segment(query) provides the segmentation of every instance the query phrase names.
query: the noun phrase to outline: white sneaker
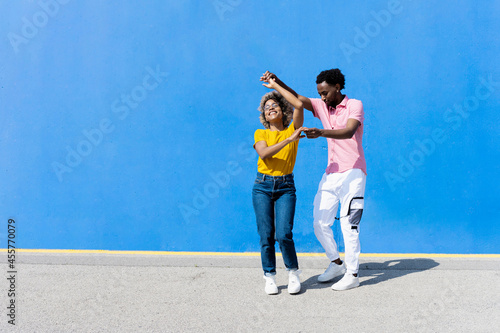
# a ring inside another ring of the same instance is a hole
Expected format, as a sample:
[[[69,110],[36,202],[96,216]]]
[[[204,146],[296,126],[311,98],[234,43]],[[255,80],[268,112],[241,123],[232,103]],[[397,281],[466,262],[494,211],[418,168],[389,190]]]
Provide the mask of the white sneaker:
[[[268,276],[264,275],[264,279],[266,280],[265,291],[268,295],[271,295],[278,294],[278,288],[275,281],[275,277],[274,275],[270,275]]]
[[[346,290],[358,287],[360,285],[359,278],[351,274],[345,274],[343,278],[339,281],[336,283],[332,285],[332,289],[337,291]]]
[[[327,282],[333,279],[338,276],[345,274],[346,270],[344,263],[340,265],[337,264],[333,262],[332,261],[324,273],[319,276],[318,277],[318,282]]]
[[[296,294],[300,292],[301,287],[299,275],[302,272],[299,270],[295,270],[293,271],[289,271],[289,275],[288,292],[291,294]]]

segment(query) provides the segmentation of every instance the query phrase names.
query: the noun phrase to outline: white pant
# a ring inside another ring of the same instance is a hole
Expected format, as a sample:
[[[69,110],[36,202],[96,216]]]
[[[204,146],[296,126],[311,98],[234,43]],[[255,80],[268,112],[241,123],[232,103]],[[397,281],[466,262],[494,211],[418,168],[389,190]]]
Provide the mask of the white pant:
[[[328,258],[333,261],[339,258],[338,248],[333,236],[332,226],[338,210],[339,201],[341,206],[340,215],[340,221],[345,247],[345,263],[348,273],[357,274],[359,267],[360,244],[359,239],[359,224],[364,206],[364,196],[366,180],[366,176],[362,170],[358,169],[353,169],[340,173],[324,174],[318,188],[314,201],[314,229],[316,237],[323,247]]]

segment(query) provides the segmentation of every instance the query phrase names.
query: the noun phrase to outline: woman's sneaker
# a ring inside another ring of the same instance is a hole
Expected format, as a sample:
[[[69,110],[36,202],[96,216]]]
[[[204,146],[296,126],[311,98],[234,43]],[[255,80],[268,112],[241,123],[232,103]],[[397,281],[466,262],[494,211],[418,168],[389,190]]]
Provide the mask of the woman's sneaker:
[[[293,271],[289,271],[289,275],[288,292],[291,294],[296,294],[300,292],[301,287],[299,275],[302,272],[299,270],[295,270]]]
[[[339,265],[333,262],[331,262],[329,266],[324,273],[319,276],[318,277],[318,282],[327,282],[333,279],[338,276],[345,274],[346,270],[346,269],[343,262],[341,265]]]
[[[271,295],[278,294],[278,288],[275,281],[275,276],[273,275],[264,275],[264,279],[266,280],[265,291],[268,295]]]

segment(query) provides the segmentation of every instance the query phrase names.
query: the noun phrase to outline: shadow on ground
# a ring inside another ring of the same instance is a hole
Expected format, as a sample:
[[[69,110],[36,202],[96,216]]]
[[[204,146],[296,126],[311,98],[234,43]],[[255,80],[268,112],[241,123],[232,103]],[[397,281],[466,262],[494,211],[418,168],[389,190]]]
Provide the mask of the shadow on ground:
[[[360,277],[371,277],[371,278],[360,283],[360,287],[364,286],[377,284],[392,279],[397,278],[416,272],[428,270],[436,267],[440,264],[431,259],[423,258],[417,258],[415,259],[396,259],[387,261],[382,263],[378,262],[360,264]],[[309,289],[321,289],[330,288],[332,284],[340,280],[342,276],[338,277],[333,280],[326,283],[319,283],[317,279],[319,275],[315,275],[302,282],[303,287],[301,293],[306,291]]]

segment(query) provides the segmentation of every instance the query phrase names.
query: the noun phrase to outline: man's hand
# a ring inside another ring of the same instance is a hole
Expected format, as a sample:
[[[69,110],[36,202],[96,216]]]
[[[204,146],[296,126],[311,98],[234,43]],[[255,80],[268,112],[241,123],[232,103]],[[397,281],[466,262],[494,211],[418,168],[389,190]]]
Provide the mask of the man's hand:
[[[323,134],[321,129],[315,128],[303,128],[303,130],[306,135],[308,139],[318,138],[319,137]]]
[[[276,75],[268,71],[267,71],[261,76],[260,81],[270,82],[268,81],[271,79],[272,79],[277,82],[280,83],[280,81]]]

